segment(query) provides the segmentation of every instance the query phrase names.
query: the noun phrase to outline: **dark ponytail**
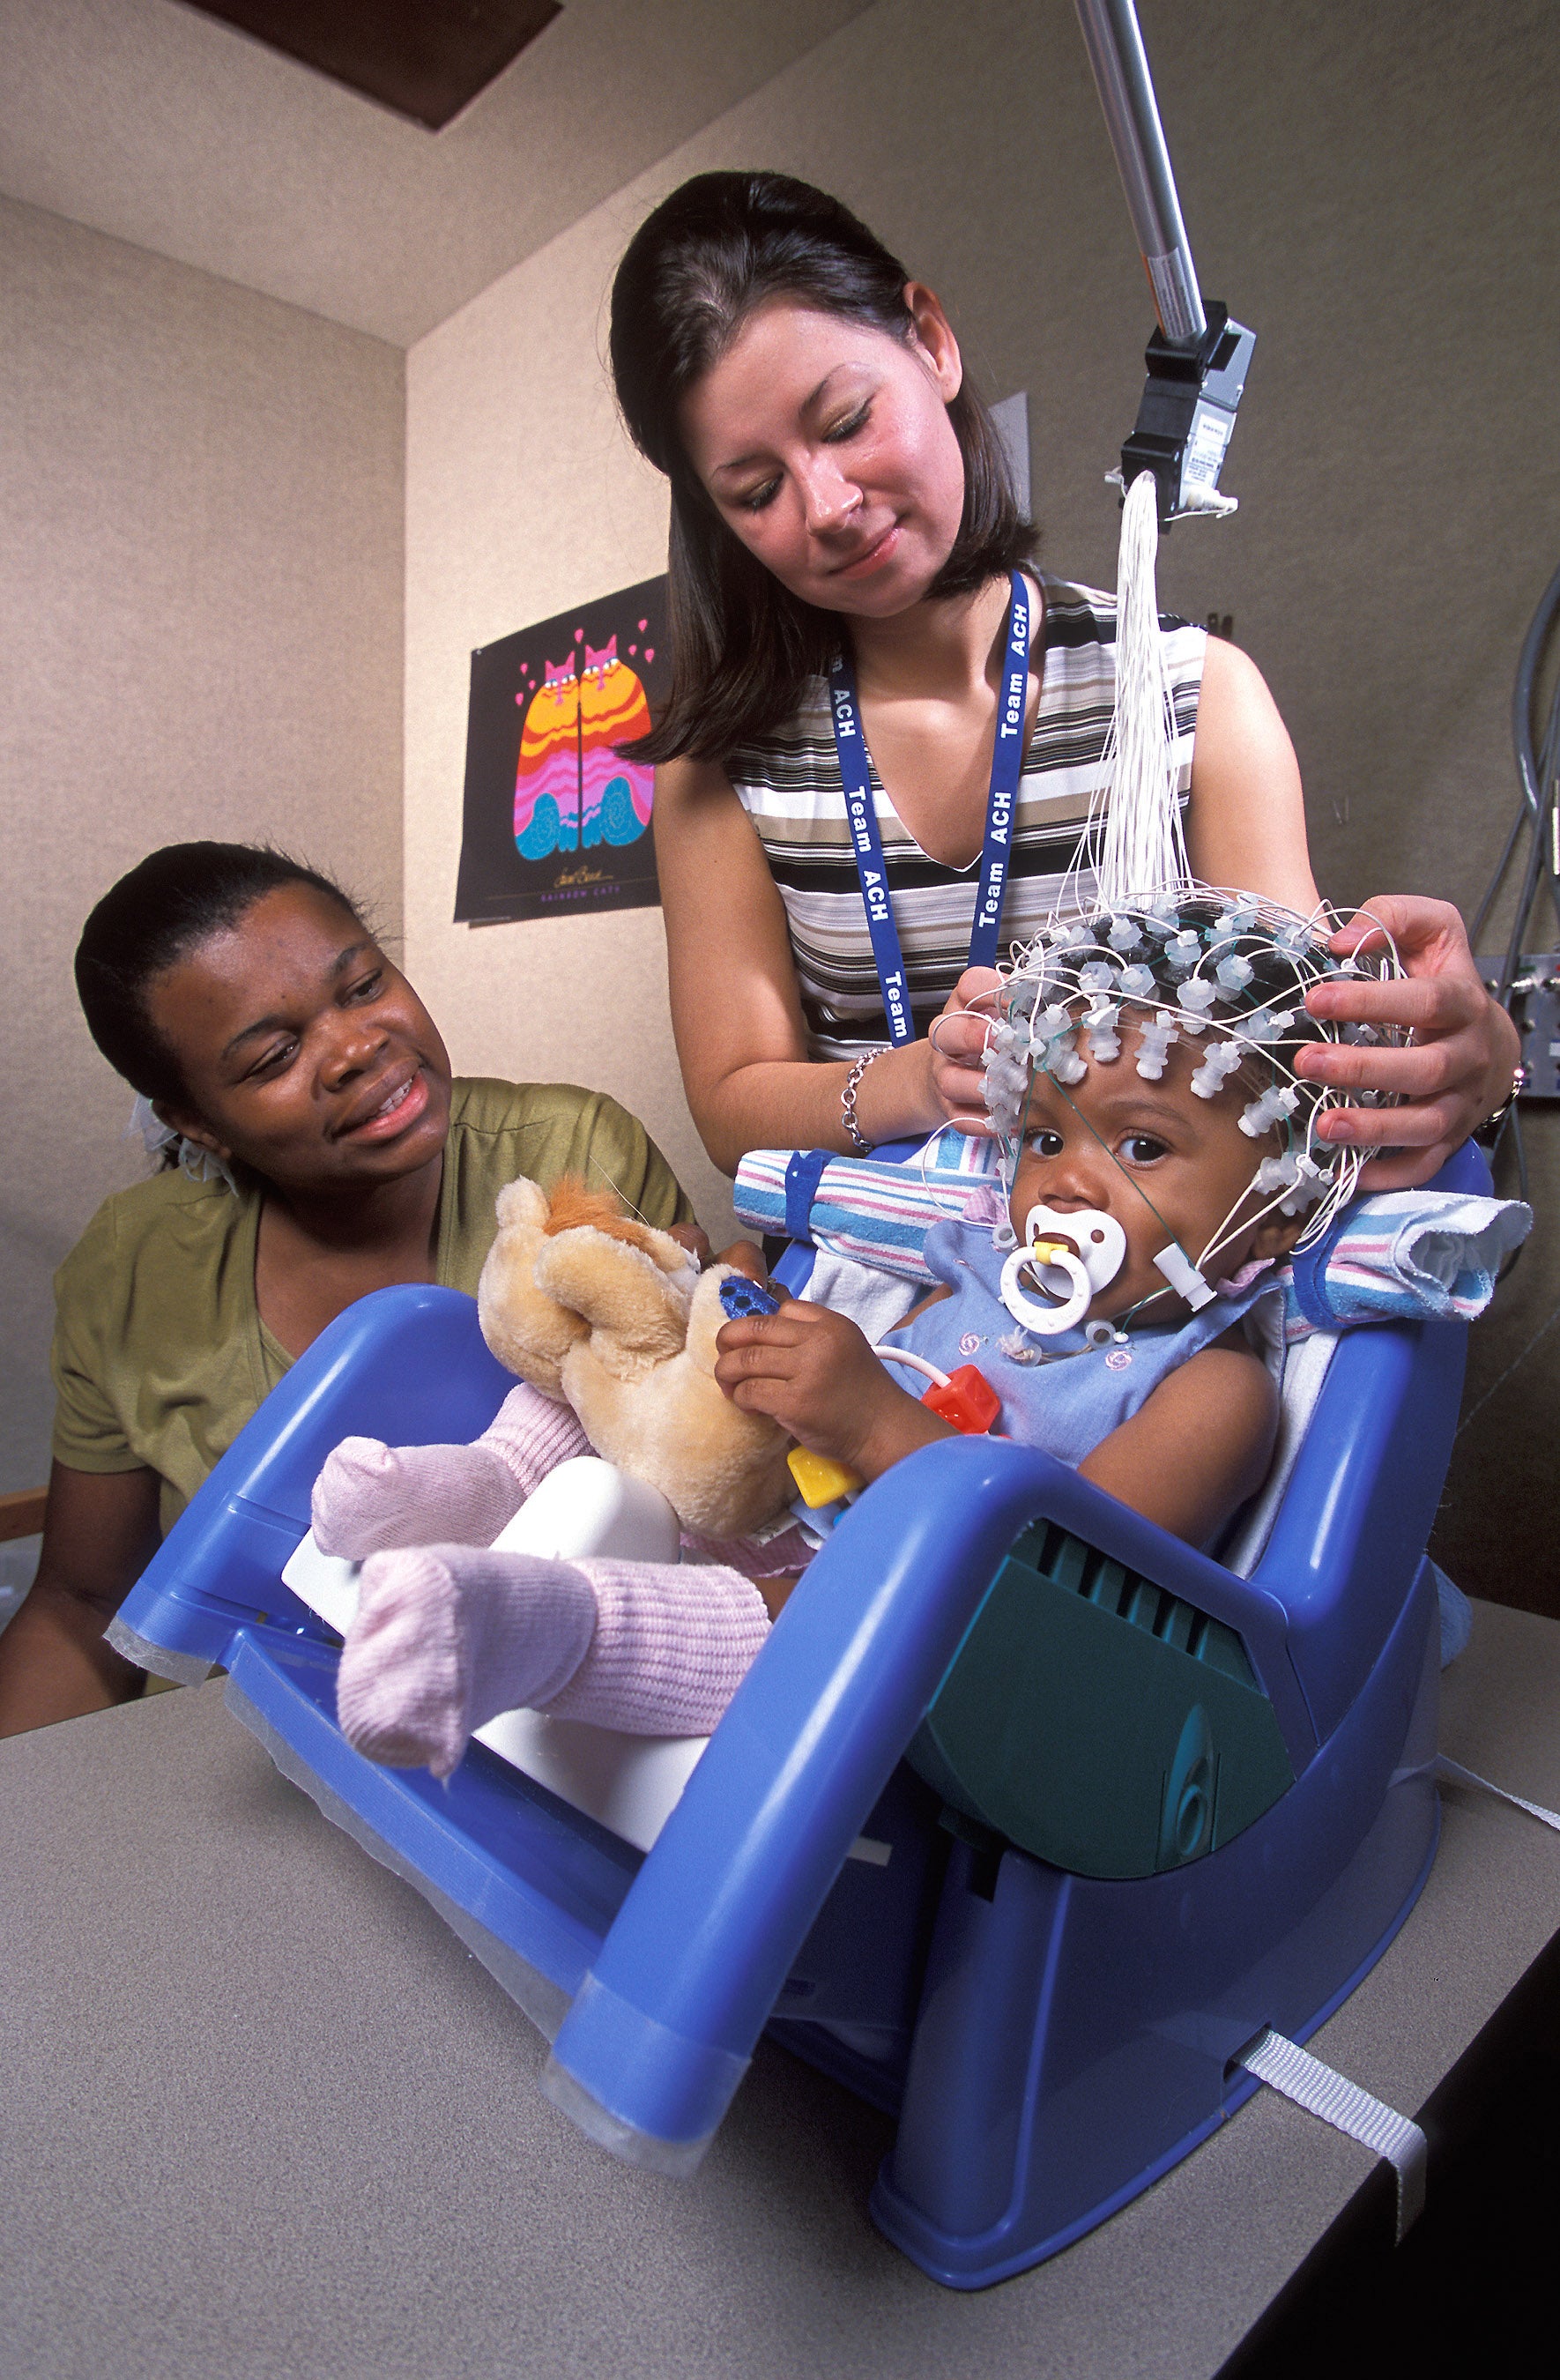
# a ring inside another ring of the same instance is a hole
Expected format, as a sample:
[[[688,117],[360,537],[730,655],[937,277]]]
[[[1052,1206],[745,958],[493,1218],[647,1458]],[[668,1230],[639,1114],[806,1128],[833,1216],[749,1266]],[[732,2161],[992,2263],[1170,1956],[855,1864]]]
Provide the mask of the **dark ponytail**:
[[[671,481],[670,597],[673,682],[666,708],[652,732],[624,750],[653,762],[684,754],[718,760],[779,724],[794,708],[804,679],[826,670],[840,648],[839,618],[799,601],[759,564],[720,518],[684,454],[676,418],[683,396],[721,357],[756,307],[779,295],[867,324],[908,343],[914,335],[904,267],[842,203],[802,181],[770,172],[715,172],[696,176],[673,192],[637,230],[613,280],[610,351],[618,401],[634,443]],[[1017,501],[1006,455],[986,406],[967,378],[947,410],[964,461],[965,496],[958,540],[928,593],[937,598],[963,595],[1031,558],[1036,535]]]
[[[149,855],[99,901],[86,922],[73,962],[79,997],[91,1037],[107,1062],[139,1092],[151,1100],[179,1101],[188,1099],[176,1055],[152,1022],[146,998],[151,982],[215,935],[232,929],[265,894],[298,883],[324,894],[361,925],[358,908],[335,882],[283,853],[267,847],[201,841],[166,846]]]

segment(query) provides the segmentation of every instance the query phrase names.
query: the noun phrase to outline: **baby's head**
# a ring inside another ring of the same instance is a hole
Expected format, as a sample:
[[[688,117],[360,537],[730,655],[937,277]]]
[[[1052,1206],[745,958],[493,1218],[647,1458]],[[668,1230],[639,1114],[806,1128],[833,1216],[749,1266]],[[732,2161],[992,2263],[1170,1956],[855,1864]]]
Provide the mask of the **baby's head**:
[[[1142,1306],[1145,1322],[1174,1322],[1217,1284],[1320,1234],[1351,1195],[1362,1158],[1314,1137],[1314,1117],[1343,1095],[1294,1075],[1291,1057],[1301,1042],[1362,1035],[1311,1017],[1303,1003],[1310,985],[1333,973],[1397,973],[1396,954],[1338,963],[1326,949],[1329,921],[1302,918],[1251,898],[1190,886],[1044,934],[1019,957],[998,996],[986,1060],[986,1103],[1000,1135],[1015,1241],[1035,1257],[1009,1270],[1011,1310],[1042,1335],[1082,1319],[1117,1323]]]

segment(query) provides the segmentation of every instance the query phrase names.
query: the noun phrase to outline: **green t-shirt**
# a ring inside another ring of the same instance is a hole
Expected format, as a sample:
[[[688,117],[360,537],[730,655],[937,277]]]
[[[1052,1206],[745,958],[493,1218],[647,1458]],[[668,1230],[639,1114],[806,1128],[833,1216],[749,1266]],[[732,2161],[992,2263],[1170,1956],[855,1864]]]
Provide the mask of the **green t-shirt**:
[[[163,1529],[174,1522],[293,1360],[260,1321],[254,1269],[263,1189],[195,1181],[173,1170],[108,1197],[55,1276],[56,1321],[52,1361],[57,1397],[53,1453],[65,1467],[108,1474],[149,1467],[160,1476]],[[523,1174],[548,1187],[565,1172],[613,1189],[654,1226],[692,1220],[692,1209],[665,1160],[638,1123],[611,1098],[570,1086],[518,1086],[491,1079],[456,1080],[440,1196],[436,1281],[473,1294],[495,1230],[499,1190]]]

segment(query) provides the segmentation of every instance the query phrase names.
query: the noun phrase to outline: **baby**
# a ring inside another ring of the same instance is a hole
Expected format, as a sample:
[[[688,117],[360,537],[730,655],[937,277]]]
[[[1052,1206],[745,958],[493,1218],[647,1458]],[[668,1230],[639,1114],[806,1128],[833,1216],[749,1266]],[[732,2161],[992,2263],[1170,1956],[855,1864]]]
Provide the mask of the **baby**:
[[[939,1376],[973,1363],[1000,1402],[995,1429],[1055,1455],[1175,1536],[1205,1545],[1263,1481],[1273,1451],[1278,1397],[1251,1313],[1276,1262],[1328,1220],[1352,1187],[1360,1159],[1315,1139],[1310,1126],[1329,1093],[1295,1076],[1284,1052],[1324,1031],[1303,1010],[1305,985],[1336,966],[1307,923],[1244,901],[1184,887],[1148,905],[1043,935],[994,998],[985,1082],[1005,1183],[926,1234],[925,1264],[939,1285],[873,1349],[853,1320],[820,1305],[791,1301],[720,1330],[715,1378],[737,1406],[773,1417],[802,1446],[869,1483],[953,1426],[923,1402],[898,1354]],[[337,1699],[344,1732],[369,1757],[450,1774],[475,1727],[522,1705],[650,1735],[708,1732],[756,1653],[816,1538],[793,1526],[712,1562],[551,1561],[491,1547],[491,1540],[550,1468],[591,1448],[571,1413],[522,1384],[469,1450],[391,1450],[350,1440],[331,1458],[315,1489],[315,1535],[325,1549],[364,1560],[359,1607],[343,1654]]]

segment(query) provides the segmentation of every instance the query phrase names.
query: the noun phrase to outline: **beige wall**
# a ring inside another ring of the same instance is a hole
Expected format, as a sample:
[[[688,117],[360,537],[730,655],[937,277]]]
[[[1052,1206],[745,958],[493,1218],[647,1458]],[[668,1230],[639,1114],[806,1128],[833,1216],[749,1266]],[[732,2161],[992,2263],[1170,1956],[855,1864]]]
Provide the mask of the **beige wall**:
[[[1400,0],[1347,12],[1329,0],[1205,0],[1194,12],[1150,0],[1142,8],[1203,280],[1259,329],[1256,366],[1225,480],[1245,506],[1237,522],[1178,528],[1163,559],[1163,596],[1194,616],[1227,610],[1277,689],[1308,771],[1318,870],[1339,898],[1391,884],[1471,896],[1508,806],[1508,676],[1523,623],[1552,566],[1560,446],[1554,437],[1553,265],[1560,210],[1551,137],[1560,71],[1550,11],[1515,0],[1496,10]],[[941,0],[885,0],[502,280],[411,350],[408,361],[407,937],[414,966],[468,1065],[578,1073],[636,1099],[683,1165],[691,1147],[667,1048],[654,914],[468,930],[450,925],[459,832],[467,656],[472,647],[660,566],[664,501],[615,428],[599,358],[603,295],[627,231],[684,174],[715,164],[764,164],[799,171],[841,192],[953,303],[973,364],[991,394],[1030,391],[1036,498],[1052,567],[1112,579],[1116,517],[1100,480],[1134,414],[1149,309],[1070,7],[1062,0],[990,0],[960,8],[956,42]]]
[[[0,1415],[0,1487],[36,1485],[47,1467],[49,1275],[105,1192],[139,1170],[120,1136],[131,1097],[92,1050],[74,1002],[69,958],[85,913],[115,876],[160,842],[201,836],[278,840],[345,876],[399,929],[404,370],[400,350],[26,206],[0,200],[0,938],[6,990],[6,1127],[0,1144],[0,1275],[5,1290]]]
[[[1544,0],[1388,0],[1349,10],[1330,0],[1141,0],[1202,281],[1258,329],[1257,360],[1225,481],[1244,505],[1236,522],[1178,528],[1163,556],[1162,597],[1193,617],[1226,611],[1277,690],[1305,766],[1319,877],[1339,900],[1387,887],[1440,891],[1469,905],[1503,832],[1514,793],[1507,725],[1510,675],[1524,624],[1556,559],[1554,261],[1560,241],[1553,127],[1560,108],[1560,50]],[[718,1229],[722,1193],[695,1141],[671,1054],[657,913],[466,930],[450,924],[459,839],[467,660],[472,647],[657,569],[663,555],[664,500],[615,428],[600,362],[603,299],[621,245],[650,203],[695,169],[757,164],[800,172],[845,196],[952,304],[972,364],[991,395],[1029,390],[1035,497],[1052,568],[1110,583],[1117,518],[1100,481],[1134,415],[1150,309],[1068,0],[883,1],[584,219],[413,348],[408,360],[406,832],[408,954],[464,1065],[600,1082],[641,1111]],[[1535,1249],[1473,1354],[1478,1392],[1515,1356],[1518,1369],[1478,1418],[1479,1460],[1453,1469],[1453,1553],[1470,1582],[1502,1593],[1554,1559],[1541,1533],[1511,1561],[1481,1555],[1480,1516],[1494,1499],[1528,1509],[1560,1415],[1543,1356],[1520,1354],[1560,1293],[1560,1258]],[[1560,1165],[1542,1123],[1534,1128],[1537,1195],[1553,1214]]]
[[[406,961],[462,1071],[578,1082],[610,1090],[645,1119],[714,1232],[730,1232],[730,1196],[701,1151],[682,1098],[667,1018],[660,910],[472,929],[451,925],[460,833],[470,650],[578,601],[650,577],[664,567],[666,511],[659,483],[627,453],[596,357],[598,302],[614,260],[643,203],[635,194],[590,215],[412,349],[407,358]]]

